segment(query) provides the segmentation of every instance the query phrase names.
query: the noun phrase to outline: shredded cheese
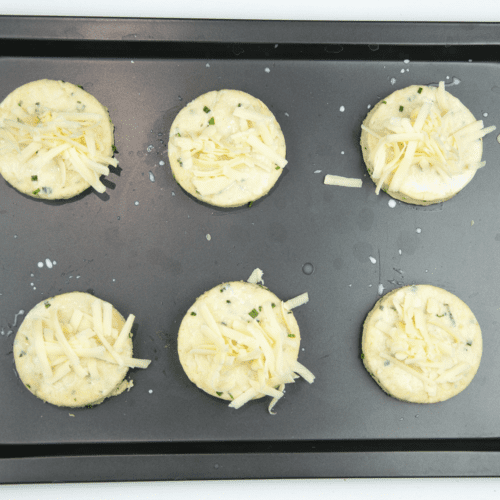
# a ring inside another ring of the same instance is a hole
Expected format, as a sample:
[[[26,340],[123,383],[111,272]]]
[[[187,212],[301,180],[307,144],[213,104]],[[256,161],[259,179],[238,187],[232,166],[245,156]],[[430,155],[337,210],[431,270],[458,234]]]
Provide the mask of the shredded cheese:
[[[335,185],[340,186],[347,187],[362,188],[362,180],[360,179],[343,177],[341,176],[328,174],[325,176],[324,183],[326,185]]]
[[[479,147],[478,141],[487,134],[495,130],[495,126],[484,128],[481,119],[463,126],[465,114],[458,101],[451,99],[444,89],[444,82],[440,82],[437,90],[421,86],[415,102],[423,102],[412,109],[410,117],[400,115],[409,104],[399,107],[399,112],[379,124],[362,124],[362,130],[376,139],[375,145],[368,154],[372,169],[371,175],[376,184],[377,195],[383,185],[388,184],[389,191],[400,192],[405,181],[412,169],[433,170],[448,183],[450,177],[460,175],[467,171],[474,171],[483,166],[484,162],[476,161],[471,151]]]

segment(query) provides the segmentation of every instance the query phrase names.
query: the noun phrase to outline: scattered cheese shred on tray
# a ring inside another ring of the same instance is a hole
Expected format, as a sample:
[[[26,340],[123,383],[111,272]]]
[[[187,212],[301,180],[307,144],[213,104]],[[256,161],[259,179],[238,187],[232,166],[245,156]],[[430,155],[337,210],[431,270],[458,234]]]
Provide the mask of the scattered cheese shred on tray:
[[[329,185],[334,185],[347,187],[362,188],[362,180],[355,178],[349,178],[336,175],[327,174],[324,180],[324,184]]]

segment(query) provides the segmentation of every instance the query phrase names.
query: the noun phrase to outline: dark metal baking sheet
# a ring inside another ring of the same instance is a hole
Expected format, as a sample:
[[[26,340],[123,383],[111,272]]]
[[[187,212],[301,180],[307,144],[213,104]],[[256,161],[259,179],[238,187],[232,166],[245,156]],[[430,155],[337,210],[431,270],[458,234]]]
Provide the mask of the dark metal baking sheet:
[[[447,81],[448,89],[488,124],[500,124],[499,30],[497,25],[208,21],[23,18],[0,17],[0,100],[20,84],[41,78],[61,79],[81,85],[108,107],[113,121],[120,165],[106,180],[107,193],[101,196],[90,190],[68,203],[31,200],[0,181],[0,353],[0,414],[1,482],[184,479],[194,478],[500,475],[498,353],[500,258],[498,144],[493,133],[484,140],[485,166],[464,191],[444,204],[419,208],[398,202],[392,209],[385,193],[378,196],[366,175],[359,148],[360,125],[370,106],[399,87]],[[223,281],[246,279],[256,266],[264,270],[265,284],[284,300],[307,291],[311,301],[296,312],[303,336],[299,360],[318,377],[311,387],[303,380],[289,386],[275,416],[269,416],[265,402],[253,401],[237,411],[198,390],[184,375],[176,355],[176,333],[183,314],[200,293]],[[146,371],[131,370],[135,388],[94,408],[69,410],[42,403],[23,388],[13,368],[12,341],[23,314],[45,297],[74,290],[87,291],[113,303],[123,314],[136,314],[135,356],[154,360]],[[485,347],[481,366],[469,389],[448,401],[432,405],[413,405],[387,397],[370,378],[359,359],[361,323],[383,290],[414,283],[428,283],[448,289],[469,304],[482,327]],[[170,124],[181,107],[205,91],[223,88],[241,89],[263,100],[277,117],[286,138],[289,164],[273,192],[250,207],[228,210],[202,205],[184,193],[169,174],[166,145]],[[323,177],[329,173],[364,179],[361,190],[323,186]],[[39,267],[47,258],[55,265]]]

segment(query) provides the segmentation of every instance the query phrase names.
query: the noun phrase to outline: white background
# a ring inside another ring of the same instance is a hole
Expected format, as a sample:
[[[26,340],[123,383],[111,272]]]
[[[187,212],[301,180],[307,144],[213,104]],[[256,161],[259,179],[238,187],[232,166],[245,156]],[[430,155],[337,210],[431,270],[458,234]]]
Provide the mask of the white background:
[[[88,0],[76,2],[63,2],[59,0],[0,0],[0,15],[31,15],[182,18],[303,20],[420,21],[500,22],[500,0],[341,0],[253,0],[246,2],[239,0],[149,0],[143,1],[121,0]],[[438,478],[432,479],[353,479],[173,482],[100,483],[78,484],[0,485],[0,500],[23,500],[27,499],[48,500],[93,500],[170,499],[208,500],[224,498],[236,498],[242,500],[270,497],[274,500],[318,499],[327,498],[352,500],[367,499],[441,500],[450,498],[479,500],[496,498],[500,489],[500,478]]]

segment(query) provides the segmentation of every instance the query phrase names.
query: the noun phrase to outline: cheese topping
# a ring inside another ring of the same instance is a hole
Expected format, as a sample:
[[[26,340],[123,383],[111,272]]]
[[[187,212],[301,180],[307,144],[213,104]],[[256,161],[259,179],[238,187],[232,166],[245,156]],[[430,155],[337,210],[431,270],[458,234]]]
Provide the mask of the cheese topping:
[[[366,321],[363,339],[363,350],[368,370],[373,370],[374,376],[379,377],[382,385],[391,392],[391,384],[407,385],[407,390],[416,384],[410,380],[418,380],[430,399],[437,397],[440,385],[467,385],[476,371],[481,356],[482,344],[480,330],[470,310],[457,298],[445,291],[425,285],[403,288],[383,298]],[[391,366],[404,371],[409,379],[400,378],[391,372]],[[377,355],[381,361],[376,362]],[[418,390],[418,384],[413,390]]]
[[[221,398],[231,400],[230,407],[239,408],[251,399],[266,396],[273,397],[268,410],[271,414],[275,403],[284,395],[284,384],[292,382],[300,375],[310,383],[314,382],[314,375],[297,361],[300,336],[297,324],[290,315],[288,320],[284,317],[292,314],[277,297],[262,286],[241,282],[234,282],[221,285],[211,290],[198,299],[185,316],[179,332],[179,353],[184,369],[193,382],[206,391]],[[302,297],[289,301],[292,307],[305,303],[306,299]]]
[[[271,188],[287,164],[283,134],[273,115],[261,101],[245,93],[232,90],[222,90],[207,93],[194,100],[179,113],[171,128],[169,142],[169,158],[176,180],[189,192],[203,201],[219,206],[239,206],[262,196]]]
[[[47,198],[57,198],[59,193],[72,188],[68,184],[71,171],[71,184],[77,184],[81,178],[82,191],[88,184],[102,194],[106,189],[99,176],[109,174],[108,164],[117,167],[118,161],[111,157],[112,128],[107,111],[89,94],[71,84],[46,80],[19,87],[0,104],[0,169],[5,178],[15,187],[32,196]],[[102,112],[85,112],[86,107]]]
[[[124,365],[131,367],[147,368],[151,361],[132,358],[122,358],[114,348],[112,344],[123,343],[123,337],[128,337],[135,316],[130,315],[118,339],[114,340],[109,317],[109,310],[110,304],[96,298],[92,305],[93,316],[88,315],[77,308],[74,309],[70,320],[67,324],[60,321],[57,307],[52,305],[50,300],[45,303],[49,311],[49,315],[40,315],[34,322],[34,330],[33,335],[36,354],[42,366],[43,377],[46,383],[52,385],[73,370],[80,379],[89,376],[93,379],[99,378],[99,371],[95,360],[101,360],[113,364]],[[103,310],[106,323],[106,335],[103,326]],[[60,366],[53,372],[54,367],[62,363],[64,368]]]
[[[482,120],[476,120],[460,101],[445,91],[444,82],[440,82],[438,89],[430,87],[412,87],[396,92],[383,101],[370,113],[362,126],[363,131],[371,136],[370,147],[362,140],[363,152],[372,178],[376,183],[376,194],[384,185],[392,192],[405,192],[405,183],[410,175],[414,176],[417,183],[431,172],[440,178],[442,183],[449,184],[455,179],[465,176],[463,180],[454,180],[455,184],[468,182],[477,169],[485,165],[481,160],[482,149],[481,138],[495,130],[495,126],[484,128]],[[396,101],[396,93],[402,97],[404,90],[415,91],[403,101]]]

